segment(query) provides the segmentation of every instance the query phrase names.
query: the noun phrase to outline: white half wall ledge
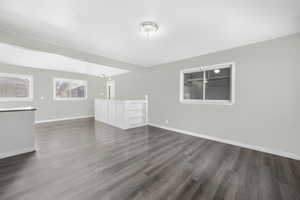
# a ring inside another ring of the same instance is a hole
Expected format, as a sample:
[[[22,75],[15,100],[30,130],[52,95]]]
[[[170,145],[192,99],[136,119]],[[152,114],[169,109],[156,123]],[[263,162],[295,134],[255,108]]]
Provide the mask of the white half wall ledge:
[[[275,155],[292,159],[296,160],[300,160],[300,155],[299,155],[292,153],[278,150],[272,149],[257,145],[252,145],[236,141],[222,138],[218,137],[210,136],[202,134],[184,130],[179,129],[168,126],[161,125],[153,123],[148,123],[149,126],[151,126],[179,133],[197,137],[214,141],[218,142],[232,145],[249,149],[257,151]]]
[[[23,154],[33,152],[37,151],[36,150],[36,148],[30,147],[26,148],[25,148],[17,150],[11,151],[4,153],[0,154],[0,159],[2,159],[14,156]]]

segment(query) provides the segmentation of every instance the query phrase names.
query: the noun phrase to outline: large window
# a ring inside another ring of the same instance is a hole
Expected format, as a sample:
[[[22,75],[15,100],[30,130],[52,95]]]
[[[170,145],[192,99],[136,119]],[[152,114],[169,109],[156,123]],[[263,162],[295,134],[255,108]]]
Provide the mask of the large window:
[[[0,74],[0,101],[32,101],[33,97],[33,80],[32,76],[28,75],[13,74],[1,73]]]
[[[87,99],[87,82],[82,80],[64,79],[59,78],[55,78],[54,81],[54,89],[53,93],[54,97],[54,100],[83,100]]]
[[[182,70],[180,74],[180,101],[183,103],[202,103],[223,104],[227,104],[229,105],[234,103],[234,98],[235,92],[234,88],[235,72],[234,63],[227,63],[223,64],[211,66],[199,67],[190,69]]]

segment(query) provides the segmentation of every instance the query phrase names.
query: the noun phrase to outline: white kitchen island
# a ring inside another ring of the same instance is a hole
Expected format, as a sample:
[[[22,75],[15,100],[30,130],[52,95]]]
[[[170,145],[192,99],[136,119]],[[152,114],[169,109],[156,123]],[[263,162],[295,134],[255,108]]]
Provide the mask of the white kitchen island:
[[[0,109],[0,159],[3,158],[12,156],[24,153],[35,151],[34,123],[34,115],[36,109],[31,107],[27,107],[23,108],[16,108]]]
[[[111,100],[99,99],[95,99],[95,120],[103,122],[117,127],[122,129],[126,129],[138,127],[147,125],[148,115],[148,100]]]

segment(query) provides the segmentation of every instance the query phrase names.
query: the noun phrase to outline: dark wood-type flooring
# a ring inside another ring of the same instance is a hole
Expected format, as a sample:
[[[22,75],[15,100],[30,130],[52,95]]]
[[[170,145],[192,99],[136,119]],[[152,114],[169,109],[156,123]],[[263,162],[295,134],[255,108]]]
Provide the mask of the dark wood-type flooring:
[[[125,131],[91,120],[78,120],[68,122],[39,125],[36,129],[37,145],[39,149],[36,153],[32,153],[0,160],[0,200],[7,200],[102,200],[224,200],[300,200],[300,162],[293,160],[255,151],[177,133],[153,127],[138,128]]]

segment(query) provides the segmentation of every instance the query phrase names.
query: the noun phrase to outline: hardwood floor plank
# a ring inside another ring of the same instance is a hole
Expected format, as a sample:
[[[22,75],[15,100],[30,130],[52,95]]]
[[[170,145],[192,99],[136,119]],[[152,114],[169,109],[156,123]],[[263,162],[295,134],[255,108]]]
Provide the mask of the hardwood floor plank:
[[[39,125],[35,129],[38,149],[37,153],[31,153],[0,160],[0,200],[7,200],[78,200],[195,200],[300,200],[300,161],[293,160],[243,148],[207,140],[153,127],[144,127],[127,130],[123,130],[101,123],[90,120],[69,121]]]

